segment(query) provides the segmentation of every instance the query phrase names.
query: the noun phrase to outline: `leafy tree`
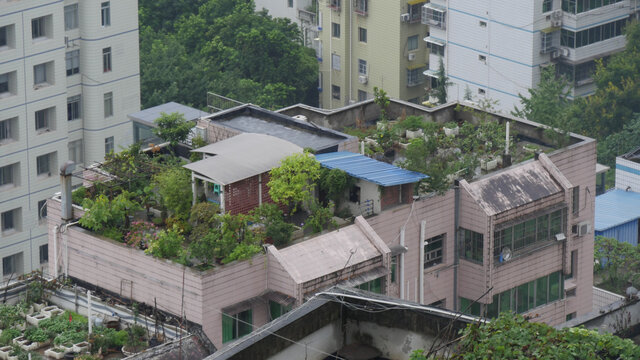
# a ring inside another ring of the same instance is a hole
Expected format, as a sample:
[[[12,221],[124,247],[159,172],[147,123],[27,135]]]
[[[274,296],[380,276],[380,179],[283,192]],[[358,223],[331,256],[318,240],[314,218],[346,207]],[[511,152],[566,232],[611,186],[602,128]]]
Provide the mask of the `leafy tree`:
[[[632,275],[637,274],[640,269],[640,253],[636,247],[628,243],[622,242],[612,238],[606,238],[601,236],[597,236],[595,241],[594,258],[601,263],[600,267],[596,266],[596,271],[600,271],[604,273],[604,279],[611,287],[616,288],[622,285],[624,286],[628,280],[632,280]]]
[[[162,205],[172,214],[180,218],[185,219],[189,216],[192,200],[191,177],[190,172],[183,168],[170,168],[158,174],[153,177],[153,182],[157,189]]]
[[[598,162],[608,165],[612,167],[615,165],[615,158],[620,155],[628,152],[634,149],[638,146],[638,141],[640,138],[640,114],[636,114],[633,119],[626,123],[621,131],[609,135],[597,144]]]
[[[337,224],[333,218],[333,213],[332,208],[334,205],[330,200],[329,204],[325,207],[317,201],[315,200],[311,202],[310,207],[311,214],[309,216],[306,220],[304,227],[306,229],[310,228],[313,233],[319,233],[324,229],[330,226],[337,228]]]
[[[306,153],[296,153],[285,158],[280,162],[280,166],[272,169],[270,172],[270,179],[268,183],[270,197],[277,203],[285,205],[292,206],[291,214],[296,211],[299,203],[310,200],[312,195],[311,192],[315,184],[315,181],[319,178],[321,166],[311,154]]]
[[[439,104],[443,104],[447,102],[447,91],[448,87],[452,85],[452,84],[447,76],[442,57],[439,57],[439,66],[438,70],[436,74],[437,78],[436,83],[436,87],[431,90],[431,95],[437,98]]]
[[[169,259],[175,258],[181,254],[183,250],[182,245],[185,239],[178,227],[174,225],[172,228],[165,230],[159,231],[156,238],[151,240],[145,252],[154,256],[157,257]]]
[[[190,130],[195,124],[192,122],[186,120],[183,115],[177,112],[167,114],[163,112],[159,118],[153,121],[158,126],[152,129],[153,133],[165,141],[169,142],[172,147],[176,146],[177,144],[186,140],[190,132]]]
[[[291,238],[294,228],[293,224],[287,223],[284,221],[283,212],[279,209],[277,205],[270,203],[264,203],[259,207],[254,209],[250,214],[253,222],[257,223],[261,223],[265,225],[265,236],[272,241],[275,246],[279,247],[288,245],[291,240]]]
[[[355,184],[355,179],[347,174],[347,173],[339,169],[330,169],[322,168],[318,184],[321,190],[326,194],[327,198],[335,203],[336,209],[340,209],[340,204],[345,195],[346,191]]]
[[[379,106],[380,110],[380,116],[379,120],[383,122],[387,120],[387,109],[390,103],[390,100],[387,94],[387,92],[380,88],[374,86],[374,102]]]

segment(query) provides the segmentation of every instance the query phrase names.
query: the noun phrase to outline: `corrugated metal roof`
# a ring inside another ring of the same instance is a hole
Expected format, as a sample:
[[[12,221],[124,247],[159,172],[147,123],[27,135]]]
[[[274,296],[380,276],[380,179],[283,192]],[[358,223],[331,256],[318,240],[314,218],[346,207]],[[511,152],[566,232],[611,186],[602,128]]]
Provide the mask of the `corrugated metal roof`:
[[[621,224],[640,218],[640,193],[617,189],[615,189],[596,197],[595,220],[594,230],[602,231]]]
[[[231,138],[209,145],[207,153],[216,155],[199,161],[185,165],[184,167],[208,178],[217,184],[226,185],[266,172],[279,165],[281,160],[290,155],[303,152],[302,148],[287,141],[265,134],[242,133]]]
[[[340,169],[353,177],[365,180],[383,186],[391,186],[403,184],[414,183],[429,177],[420,173],[399,168],[395,166],[369,158],[363,155],[349,152],[335,152],[316,155],[316,159],[320,162],[322,166],[331,169]]]
[[[163,104],[137,112],[128,115],[128,117],[135,121],[147,124],[154,127],[154,121],[160,117],[162,113],[170,114],[176,112],[181,114],[189,121],[195,120],[203,116],[210,115],[209,113],[187,106],[173,102],[170,102]]]

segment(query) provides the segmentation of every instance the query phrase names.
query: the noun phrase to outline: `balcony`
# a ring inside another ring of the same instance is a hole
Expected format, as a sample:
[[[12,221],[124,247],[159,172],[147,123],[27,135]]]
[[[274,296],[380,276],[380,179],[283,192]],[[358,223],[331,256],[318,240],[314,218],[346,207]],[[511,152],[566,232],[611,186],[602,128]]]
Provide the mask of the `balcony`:
[[[355,13],[361,16],[367,16],[368,14],[368,0],[355,0],[354,3],[354,13]]]
[[[298,19],[303,23],[316,24],[316,14],[312,12],[306,10],[300,9],[298,9]]]
[[[421,20],[422,24],[428,25],[434,27],[444,30],[446,29],[446,15],[446,9],[440,5],[438,5],[431,3],[426,3],[422,8]]]
[[[330,0],[326,6],[334,11],[338,11],[338,13],[341,9],[341,0]]]

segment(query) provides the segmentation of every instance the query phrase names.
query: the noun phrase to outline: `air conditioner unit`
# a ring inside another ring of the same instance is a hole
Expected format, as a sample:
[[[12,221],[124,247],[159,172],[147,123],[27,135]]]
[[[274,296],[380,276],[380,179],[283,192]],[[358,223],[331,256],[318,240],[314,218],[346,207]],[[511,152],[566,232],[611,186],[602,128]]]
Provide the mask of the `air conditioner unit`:
[[[414,53],[409,53],[408,56],[408,60],[411,61],[415,60],[416,56],[416,54]]]
[[[401,14],[401,21],[404,22],[409,22],[410,20],[410,14],[408,13],[404,13],[406,14]]]
[[[554,27],[561,27],[562,25],[562,19],[555,19],[551,21],[551,26]]]
[[[564,47],[560,49],[560,52],[561,56],[568,57],[570,54],[570,49],[566,47]]]
[[[561,54],[560,55],[560,51],[556,50],[555,50],[551,52],[550,51],[551,59],[555,59],[559,58]]]
[[[589,221],[583,221],[578,224],[577,235],[579,236],[583,236],[587,234],[591,231],[591,225]]]
[[[553,11],[552,17],[555,19],[562,19],[563,13],[564,12],[560,9]]]
[[[368,81],[368,75],[359,75],[359,78],[358,79],[360,84],[366,84]]]

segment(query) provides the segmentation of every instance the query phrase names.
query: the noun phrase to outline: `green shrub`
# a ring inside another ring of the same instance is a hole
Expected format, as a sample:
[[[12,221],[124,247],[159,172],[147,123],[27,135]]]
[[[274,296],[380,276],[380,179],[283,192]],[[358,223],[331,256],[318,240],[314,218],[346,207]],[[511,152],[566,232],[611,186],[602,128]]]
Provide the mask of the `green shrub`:
[[[81,342],[87,340],[87,331],[68,330],[61,333],[54,338],[54,345],[69,344],[69,343],[73,344]]]
[[[79,188],[73,191],[72,194],[72,202],[75,204],[80,205],[84,202],[83,201],[87,196],[87,192],[85,187],[79,187]]]
[[[21,335],[21,331],[16,329],[10,328],[12,329],[5,329],[0,336],[0,345],[5,346],[10,345],[13,339]]]
[[[20,309],[18,306],[2,304],[0,307],[0,329],[8,329],[21,322],[24,321],[24,316],[20,313]]]
[[[184,237],[176,225],[170,229],[157,232],[157,238],[150,241],[148,247],[144,252],[157,257],[169,259],[177,257],[182,252],[182,245],[184,241]]]
[[[266,236],[271,239],[276,247],[282,247],[287,245],[290,243],[292,234],[294,230],[294,225],[290,224],[283,221],[275,221],[266,226]]]
[[[25,338],[33,342],[37,342],[41,343],[47,341],[49,337],[46,331],[42,329],[34,327],[27,329],[24,333]]]

